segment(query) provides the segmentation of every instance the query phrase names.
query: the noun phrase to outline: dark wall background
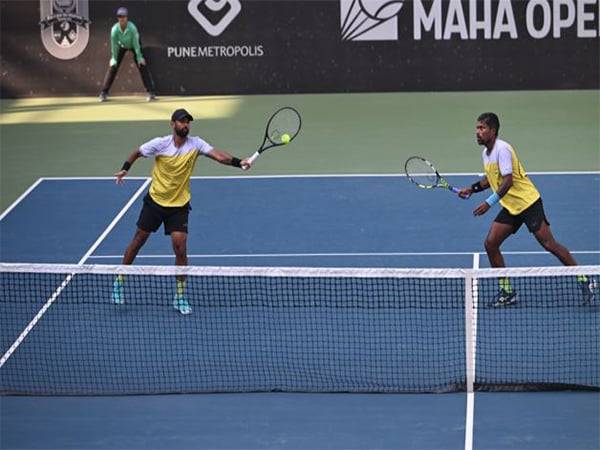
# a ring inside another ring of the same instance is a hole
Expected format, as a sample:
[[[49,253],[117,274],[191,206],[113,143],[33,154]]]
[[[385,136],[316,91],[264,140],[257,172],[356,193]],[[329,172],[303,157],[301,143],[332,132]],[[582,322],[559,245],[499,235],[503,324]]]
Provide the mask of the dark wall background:
[[[520,38],[513,40],[506,33],[501,40],[461,40],[456,34],[450,41],[435,41],[432,33],[425,33],[421,41],[413,41],[412,2],[407,1],[399,15],[399,39],[395,41],[342,41],[340,33],[340,6],[338,0],[316,1],[242,1],[242,12],[220,36],[212,37],[189,15],[186,1],[90,1],[90,41],[83,53],[73,60],[57,60],[45,50],[40,37],[40,1],[4,1],[0,2],[1,26],[1,97],[89,95],[98,93],[110,58],[109,33],[117,6],[128,6],[132,20],[142,33],[145,54],[157,85],[158,93],[163,95],[328,92],[493,90],[532,89],[594,89],[599,87],[599,38],[577,39],[576,26],[564,31],[561,38],[532,39],[524,29],[526,0],[512,2]],[[228,46],[263,46],[264,57],[168,58],[168,46]],[[128,54],[111,93],[130,93],[144,90],[132,59]],[[598,3],[585,9],[594,13],[598,24]],[[464,1],[464,10],[468,15],[468,2]]]

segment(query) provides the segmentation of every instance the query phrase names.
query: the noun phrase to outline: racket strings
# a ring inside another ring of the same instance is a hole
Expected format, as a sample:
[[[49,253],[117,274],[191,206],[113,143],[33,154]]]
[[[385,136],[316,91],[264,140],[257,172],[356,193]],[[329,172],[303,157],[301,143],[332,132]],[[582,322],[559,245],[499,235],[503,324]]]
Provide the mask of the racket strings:
[[[284,133],[277,129],[275,129],[271,131],[269,135],[270,139],[274,141],[281,141],[281,137]]]
[[[407,174],[415,183],[420,184],[426,186],[435,186],[438,181],[438,177],[436,172],[432,167],[422,160],[418,159],[413,159],[408,162],[406,166],[406,170]]]
[[[301,120],[299,115],[293,108],[286,107],[277,112],[272,118],[269,124],[267,135],[272,142],[276,144],[281,144],[283,141],[282,136],[286,134],[289,136],[289,140],[292,140],[299,132],[301,125]]]

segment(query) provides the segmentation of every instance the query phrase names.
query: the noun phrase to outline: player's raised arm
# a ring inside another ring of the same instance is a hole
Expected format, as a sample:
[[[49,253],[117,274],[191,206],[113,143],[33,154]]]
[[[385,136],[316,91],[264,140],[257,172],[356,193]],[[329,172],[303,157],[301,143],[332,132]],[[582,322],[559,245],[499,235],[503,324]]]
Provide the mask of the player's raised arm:
[[[238,158],[233,156],[225,150],[213,149],[205,155],[210,158],[222,164],[241,168],[244,170],[248,170],[251,166],[251,162],[247,159],[242,160]]]
[[[502,182],[497,191],[498,196],[501,198],[506,194],[513,185],[513,176],[512,174],[502,175]]]
[[[115,179],[116,184],[123,184],[123,179],[127,174],[133,164],[142,154],[138,148],[131,153],[123,164],[122,169],[117,172],[113,175],[117,178]]]
[[[502,182],[498,188],[497,192],[492,193],[486,200],[473,211],[473,215],[478,216],[485,214],[491,207],[498,203],[501,198],[505,196],[513,184],[513,174],[507,174],[502,177]]]
[[[489,182],[486,176],[474,183],[469,187],[463,188],[459,191],[458,195],[462,198],[468,198],[474,193],[481,192],[487,190],[490,186]]]
[[[506,195],[513,185],[513,175],[514,171],[513,162],[513,157],[512,153],[506,146],[501,145],[496,150],[498,160],[497,164],[499,172],[499,176],[496,181],[496,187],[491,195],[480,205],[472,212],[476,216],[484,215],[488,210],[502,199]],[[494,148],[496,148],[495,141],[494,142]]]

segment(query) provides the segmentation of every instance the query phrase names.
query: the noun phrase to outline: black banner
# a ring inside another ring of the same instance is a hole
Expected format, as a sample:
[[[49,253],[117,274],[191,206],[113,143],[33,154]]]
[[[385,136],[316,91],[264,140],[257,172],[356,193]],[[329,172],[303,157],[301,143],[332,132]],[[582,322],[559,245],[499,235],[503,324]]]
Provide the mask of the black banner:
[[[549,89],[596,89],[600,87],[599,68],[599,46],[600,2],[595,0],[413,0],[242,1],[238,0],[141,1],[38,0],[34,1],[5,1],[1,2],[1,97],[8,97],[98,94],[110,59],[109,35],[118,6],[125,6],[142,35],[143,51],[160,95],[252,94],[267,93]],[[132,57],[128,55],[110,94],[140,92],[143,87]]]

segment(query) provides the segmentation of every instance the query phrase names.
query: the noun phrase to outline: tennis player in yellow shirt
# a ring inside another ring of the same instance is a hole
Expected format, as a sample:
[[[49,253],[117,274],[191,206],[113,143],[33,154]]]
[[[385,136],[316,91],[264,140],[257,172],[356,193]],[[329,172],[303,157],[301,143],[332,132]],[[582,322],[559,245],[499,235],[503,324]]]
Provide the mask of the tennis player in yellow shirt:
[[[198,156],[203,155],[220,163],[248,170],[252,164],[247,160],[241,160],[222,150],[218,150],[198,136],[188,136],[193,118],[185,109],[177,109],[171,116],[172,134],[155,138],[143,144],[131,153],[120,170],[115,175],[117,184],[121,184],[133,163],[140,157],[152,157],[155,161],[152,173],[152,181],[148,193],[144,199],[135,234],[124,254],[122,264],[127,265],[132,264],[139,251],[147,240],[151,233],[156,232],[163,224],[165,234],[170,236],[177,266],[184,266],[188,264],[187,251],[188,219],[191,199],[190,180]],[[177,286],[173,305],[181,314],[188,314],[192,312],[191,306],[185,297],[185,277],[177,277]],[[114,282],[112,299],[115,304],[124,304],[124,276],[117,276]]]
[[[492,194],[472,212],[476,216],[484,215],[495,204],[500,203],[502,209],[493,221],[485,241],[485,247],[491,267],[506,267],[500,248],[501,244],[512,234],[516,233],[523,223],[546,250],[554,255],[566,266],[578,265],[570,251],[555,239],[545,214],[540,194],[526,173],[513,147],[508,143],[498,138],[500,124],[498,116],[490,111],[480,115],[477,120],[476,132],[477,144],[484,146],[482,153],[485,176],[469,187],[463,188],[458,194],[465,199],[472,194],[491,188]],[[497,295],[493,302],[493,306],[502,306],[514,304],[517,298],[517,292],[512,287],[509,279],[506,277],[499,280],[500,287]],[[594,283],[587,276],[581,275],[576,278],[582,290],[584,302],[589,303],[594,299]]]

